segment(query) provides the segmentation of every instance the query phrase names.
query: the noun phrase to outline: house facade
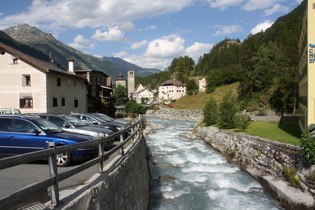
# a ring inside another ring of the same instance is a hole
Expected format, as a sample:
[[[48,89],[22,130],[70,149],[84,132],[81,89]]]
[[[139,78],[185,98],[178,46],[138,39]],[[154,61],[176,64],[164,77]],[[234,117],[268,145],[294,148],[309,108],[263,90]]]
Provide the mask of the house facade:
[[[175,100],[181,98],[181,97],[186,95],[186,85],[182,84],[180,81],[172,80],[167,80],[166,82],[162,83],[159,87],[159,91],[158,98],[162,100]]]
[[[206,78],[205,77],[201,77],[200,79],[199,77],[199,92],[202,92],[206,90]]]
[[[152,92],[145,88],[138,90],[132,93],[132,99],[136,101],[139,104],[143,103],[142,102],[142,100],[146,100],[146,104],[151,103],[153,103],[154,99],[154,96]]]
[[[313,81],[315,77],[315,14],[315,0],[309,0],[307,3],[307,7],[305,15],[303,21],[302,29],[299,44],[299,53],[300,57],[299,72],[300,77],[299,88],[299,121],[300,127],[302,131],[307,131],[310,126],[314,126],[315,122],[315,82]]]
[[[82,112],[87,112],[87,82],[84,78],[77,76],[73,72],[61,69],[56,64],[36,59],[29,55],[23,53],[0,42],[0,108],[19,108],[22,113],[59,113]]]
[[[115,112],[115,110],[108,110],[114,108],[113,106],[113,102],[111,96],[111,95],[113,91],[112,86],[112,82],[111,77],[108,76],[108,75],[101,71],[93,70],[74,70],[75,74],[78,76],[85,78],[88,82],[87,92],[88,108],[88,112],[102,112],[108,114],[113,111]],[[110,113],[111,117],[114,113]],[[70,63],[69,66],[71,66]]]

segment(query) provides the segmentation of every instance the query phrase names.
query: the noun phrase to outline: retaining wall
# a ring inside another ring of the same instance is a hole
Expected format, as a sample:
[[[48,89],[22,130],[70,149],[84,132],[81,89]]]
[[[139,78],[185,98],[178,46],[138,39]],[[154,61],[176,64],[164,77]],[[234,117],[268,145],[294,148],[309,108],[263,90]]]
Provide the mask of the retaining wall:
[[[78,190],[67,198],[63,199],[64,204],[55,209],[79,210],[94,209],[109,209],[113,210],[136,209],[148,209],[149,201],[150,173],[147,159],[148,155],[146,144],[144,138],[143,138],[127,151],[124,157],[116,160],[113,160],[111,164],[111,168],[107,169],[106,172],[97,177],[87,185]]]
[[[314,185],[306,178],[315,171],[312,167],[306,166],[301,155],[300,154],[301,148],[296,146],[281,143],[253,136],[229,132],[212,127],[196,127],[197,135],[201,137],[206,142],[216,149],[230,158],[236,163],[248,171],[259,180],[264,182],[265,186],[264,187],[272,190],[287,209],[314,209]],[[289,183],[284,178],[282,172],[284,166],[288,168],[294,166],[301,182],[298,188],[291,187]]]

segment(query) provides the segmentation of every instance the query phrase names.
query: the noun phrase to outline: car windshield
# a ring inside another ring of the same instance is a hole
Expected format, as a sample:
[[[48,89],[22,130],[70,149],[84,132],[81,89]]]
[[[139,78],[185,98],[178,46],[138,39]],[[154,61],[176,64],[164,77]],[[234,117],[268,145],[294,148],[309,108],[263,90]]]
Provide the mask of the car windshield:
[[[54,133],[59,133],[64,132],[63,129],[62,129],[56,125],[46,120],[41,118],[36,118],[38,119],[34,119],[33,122],[42,129],[45,133],[49,134]]]
[[[104,114],[97,114],[97,116],[99,116],[103,118],[108,121],[113,121],[114,119]]]
[[[86,126],[86,123],[85,123],[78,119],[74,117],[70,116],[65,116],[64,118],[74,126],[77,127]]]
[[[98,121],[102,123],[106,123],[108,121],[106,121],[100,117],[96,115],[91,115],[91,117],[96,119]]]

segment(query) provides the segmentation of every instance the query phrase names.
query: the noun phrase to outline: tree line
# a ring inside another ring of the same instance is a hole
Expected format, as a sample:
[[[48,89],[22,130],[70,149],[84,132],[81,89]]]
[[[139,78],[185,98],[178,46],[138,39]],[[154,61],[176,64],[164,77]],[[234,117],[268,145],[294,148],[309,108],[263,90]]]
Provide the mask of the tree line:
[[[301,30],[303,17],[304,17],[307,1],[304,0],[298,7],[288,14],[279,18],[270,28],[254,35],[249,34],[247,38],[241,42],[239,39],[231,39],[227,38],[215,45],[208,54],[206,53],[200,57],[197,64],[188,56],[173,59],[172,63],[165,71],[142,78],[136,77],[137,83],[141,83],[150,89],[156,88],[162,83],[169,79],[175,79],[187,84],[187,92],[191,91],[194,92],[199,87],[189,78],[192,76],[205,76],[207,80],[207,92],[211,93],[216,87],[233,83],[239,82],[237,99],[242,109],[252,110],[258,107],[270,107],[280,113],[294,113],[297,107],[298,101],[298,83],[299,79],[298,68],[299,63],[298,46]]]

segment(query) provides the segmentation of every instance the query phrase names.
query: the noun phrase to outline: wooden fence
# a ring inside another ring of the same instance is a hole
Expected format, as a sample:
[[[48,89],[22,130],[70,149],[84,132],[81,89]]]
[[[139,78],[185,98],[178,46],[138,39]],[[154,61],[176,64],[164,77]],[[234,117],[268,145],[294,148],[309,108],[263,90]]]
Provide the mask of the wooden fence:
[[[139,117],[134,123],[124,129],[109,136],[86,142],[82,142],[70,145],[55,147],[55,143],[51,142],[47,142],[48,145],[48,149],[42,150],[37,152],[33,152],[0,159],[0,170],[8,168],[38,160],[48,159],[48,163],[50,178],[44,180],[40,182],[34,183],[20,190],[0,199],[0,209],[7,209],[19,203],[30,195],[41,190],[50,188],[50,198],[51,206],[57,206],[60,204],[58,183],[94,165],[99,164],[98,172],[103,174],[104,162],[112,155],[119,150],[122,156],[124,155],[124,147],[128,142],[134,143],[142,137],[142,132],[144,124],[143,119]],[[98,156],[71,169],[58,174],[56,160],[56,155],[65,152],[67,152],[86,147],[96,146],[97,145],[99,149]],[[120,143],[109,151],[104,151],[104,146],[107,142],[111,142],[118,137],[120,138]],[[127,133],[130,135],[125,135]]]

